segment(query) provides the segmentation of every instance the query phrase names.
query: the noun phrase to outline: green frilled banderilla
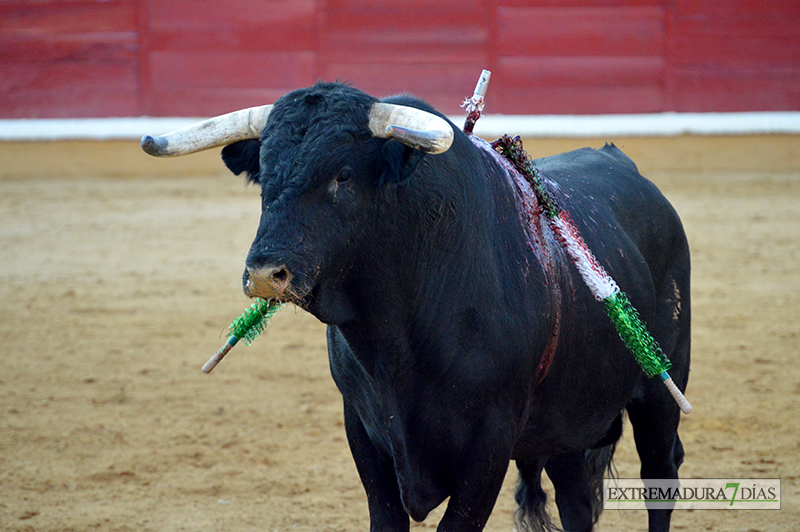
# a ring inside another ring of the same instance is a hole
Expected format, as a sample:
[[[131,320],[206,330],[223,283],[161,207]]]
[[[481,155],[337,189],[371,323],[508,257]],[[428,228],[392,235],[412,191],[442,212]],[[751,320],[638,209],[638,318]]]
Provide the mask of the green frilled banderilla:
[[[284,305],[273,300],[265,300],[257,297],[254,303],[238,317],[234,319],[229,327],[228,339],[224,346],[202,366],[202,371],[208,374],[240,339],[248,346],[265,330],[270,318]]]

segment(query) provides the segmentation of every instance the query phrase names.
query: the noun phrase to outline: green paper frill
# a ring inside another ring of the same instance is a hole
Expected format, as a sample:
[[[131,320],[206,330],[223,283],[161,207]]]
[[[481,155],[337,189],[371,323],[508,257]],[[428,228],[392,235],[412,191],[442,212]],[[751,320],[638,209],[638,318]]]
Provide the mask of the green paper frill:
[[[607,314],[614,325],[620,337],[631,352],[647,376],[652,377],[670,369],[672,365],[656,341],[648,331],[638,312],[631,304],[624,292],[618,292],[602,300]]]
[[[241,340],[248,346],[264,331],[270,319],[283,305],[271,300],[265,300],[260,298],[256,298],[255,302],[237,318],[235,318],[229,327],[229,332],[228,337],[235,337]]]

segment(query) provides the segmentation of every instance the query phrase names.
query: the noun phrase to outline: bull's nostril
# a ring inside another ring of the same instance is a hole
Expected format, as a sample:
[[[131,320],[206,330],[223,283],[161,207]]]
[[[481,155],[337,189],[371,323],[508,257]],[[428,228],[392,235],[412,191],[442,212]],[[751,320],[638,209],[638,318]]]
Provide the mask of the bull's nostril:
[[[273,274],[273,279],[276,281],[280,282],[284,282],[288,279],[289,275],[288,271],[284,268],[281,268]]]

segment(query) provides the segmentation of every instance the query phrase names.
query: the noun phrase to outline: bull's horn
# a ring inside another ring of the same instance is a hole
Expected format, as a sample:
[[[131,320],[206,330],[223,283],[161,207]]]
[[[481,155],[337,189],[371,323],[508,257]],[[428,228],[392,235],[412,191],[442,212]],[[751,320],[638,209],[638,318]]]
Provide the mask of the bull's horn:
[[[259,139],[262,130],[266,124],[272,105],[265,105],[241,110],[212,118],[174,131],[161,136],[154,137],[147,135],[141,138],[141,147],[148,154],[160,157],[169,157],[189,154],[230,144],[238,141],[252,139]]]
[[[453,140],[454,134],[452,127],[447,121],[431,113],[411,107],[378,102],[374,104],[370,110],[369,127],[375,137],[386,138],[392,138],[411,147],[427,153],[439,154],[448,150]]]

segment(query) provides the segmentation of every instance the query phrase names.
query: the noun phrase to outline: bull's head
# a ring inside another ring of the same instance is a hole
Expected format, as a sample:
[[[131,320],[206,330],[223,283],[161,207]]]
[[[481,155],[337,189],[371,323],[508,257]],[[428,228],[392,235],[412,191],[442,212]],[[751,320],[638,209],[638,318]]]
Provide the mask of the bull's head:
[[[408,177],[425,153],[438,154],[450,149],[454,133],[451,124],[439,116],[415,107],[379,102],[370,96],[344,85],[320,84],[286,94],[272,106],[250,108],[207,120],[160,137],[143,137],[141,146],[147,153],[157,156],[177,156],[223,146],[223,162],[236,174],[244,173],[262,188],[262,214],[258,231],[247,258],[243,281],[245,295],[292,302],[311,311],[324,321],[337,322],[351,314],[350,302],[345,294],[349,273],[360,259],[359,251],[381,217],[378,198],[387,184],[400,182]]]

